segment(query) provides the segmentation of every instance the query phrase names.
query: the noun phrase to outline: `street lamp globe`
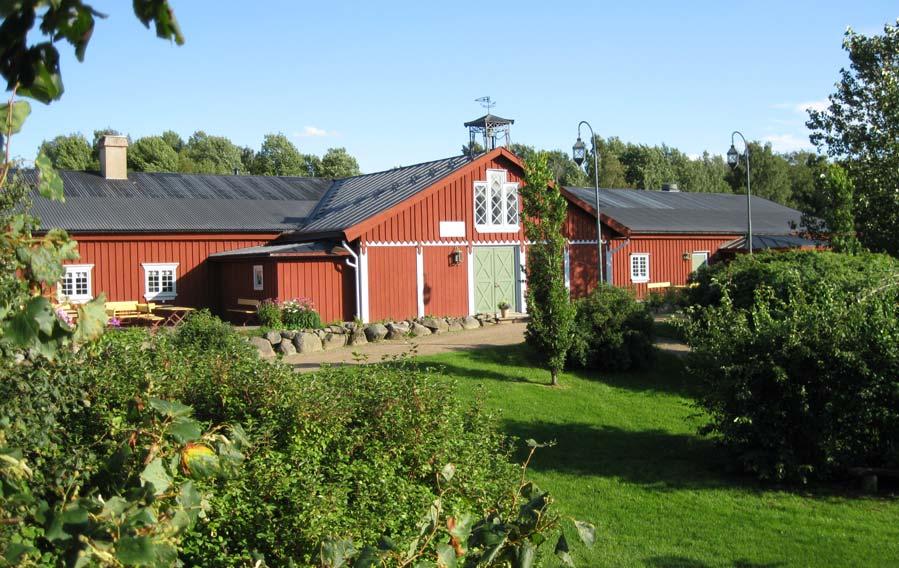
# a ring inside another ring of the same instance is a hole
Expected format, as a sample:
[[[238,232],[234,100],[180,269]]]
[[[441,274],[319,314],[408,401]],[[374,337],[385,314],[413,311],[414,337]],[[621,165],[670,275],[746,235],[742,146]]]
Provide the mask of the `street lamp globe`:
[[[572,158],[575,163],[580,167],[583,163],[585,159],[586,155],[586,146],[579,135],[576,142],[572,148]]]
[[[734,145],[732,144],[727,154],[727,163],[732,169],[736,168],[739,162],[739,154]]]

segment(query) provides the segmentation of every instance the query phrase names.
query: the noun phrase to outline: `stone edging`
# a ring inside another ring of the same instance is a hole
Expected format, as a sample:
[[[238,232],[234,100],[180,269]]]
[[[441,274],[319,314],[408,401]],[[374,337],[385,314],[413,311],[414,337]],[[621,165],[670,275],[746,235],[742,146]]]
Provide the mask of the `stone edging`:
[[[247,340],[257,348],[261,357],[266,358],[274,357],[278,354],[285,355],[301,354],[332,350],[347,346],[352,346],[387,340],[398,340],[457,331],[470,330],[499,323],[500,319],[491,314],[479,314],[460,318],[448,317],[428,317],[382,323],[358,324],[350,322],[317,329],[270,331],[262,337],[251,337]]]

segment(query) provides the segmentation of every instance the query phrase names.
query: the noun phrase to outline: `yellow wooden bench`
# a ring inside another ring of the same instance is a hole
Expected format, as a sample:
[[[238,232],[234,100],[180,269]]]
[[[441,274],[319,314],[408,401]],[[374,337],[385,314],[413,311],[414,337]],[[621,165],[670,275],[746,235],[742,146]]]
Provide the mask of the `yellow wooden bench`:
[[[155,326],[164,321],[165,318],[152,314],[155,304],[151,303],[140,303],[136,301],[117,301],[113,302],[106,302],[104,307],[107,314],[110,318],[115,318],[120,321],[122,325],[145,323]]]
[[[243,326],[251,319],[257,315],[258,308],[261,302],[258,300],[252,299],[238,298],[237,301],[238,308],[228,308],[227,311],[243,317]]]

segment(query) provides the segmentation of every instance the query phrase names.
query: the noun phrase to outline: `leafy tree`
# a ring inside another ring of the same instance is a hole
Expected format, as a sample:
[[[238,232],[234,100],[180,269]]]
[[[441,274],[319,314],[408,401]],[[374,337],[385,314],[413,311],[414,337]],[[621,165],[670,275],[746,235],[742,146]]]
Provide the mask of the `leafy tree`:
[[[161,138],[177,153],[181,151],[184,145],[184,141],[179,134],[171,130],[166,130],[161,134]]]
[[[854,203],[854,186],[845,169],[836,163],[823,166],[816,182],[814,196],[817,200],[813,205],[814,214],[804,210],[801,223],[812,235],[822,238],[829,238],[833,250],[839,252],[857,253],[862,249],[855,232]]]
[[[42,142],[37,153],[48,157],[54,168],[67,170],[84,171],[90,169],[93,164],[91,146],[83,135],[79,133],[57,136],[51,140]]]
[[[534,147],[521,144],[511,144],[509,149],[525,162],[532,160],[541,152],[545,154],[548,165],[552,172],[554,182],[566,186],[573,186],[577,187],[587,185],[589,181],[584,173],[570,157],[564,152],[560,150],[545,151],[543,150],[538,151]]]
[[[151,136],[138,139],[128,149],[128,165],[133,171],[146,172],[178,172],[178,154],[166,141],[162,136]]]
[[[241,154],[241,158],[242,166],[241,171],[253,174],[254,163],[256,156],[256,151],[249,147],[240,147]]]
[[[783,156],[774,153],[770,143],[761,144],[753,141],[749,142],[751,187],[752,195],[787,205],[792,202],[789,164]],[[741,158],[739,164],[729,175],[728,180],[735,193],[746,194],[746,176],[745,161]]]
[[[190,173],[224,174],[231,174],[236,169],[240,170],[242,166],[241,155],[241,150],[226,137],[208,135],[202,131],[196,131],[188,140],[182,152],[181,165],[182,171],[188,168]]]
[[[551,372],[551,385],[558,385],[558,373],[563,369],[572,340],[571,335],[575,310],[565,285],[563,272],[565,241],[562,229],[567,215],[567,202],[554,182],[546,153],[541,152],[525,164],[524,184],[521,190],[523,204],[525,235],[532,244],[527,249],[527,305],[531,317],[526,332],[526,339],[543,366]]]
[[[298,176],[304,176],[308,175],[305,158],[291,141],[283,133],[265,135],[260,151],[253,157],[251,172],[255,175]]]
[[[467,144],[463,144],[460,152],[464,155],[475,155],[475,156],[484,152],[484,148],[476,141],[472,141]]]
[[[361,171],[355,158],[348,153],[345,148],[329,148],[321,160],[320,176],[328,178],[342,178],[360,175]]]
[[[899,193],[899,79],[899,19],[895,25],[886,24],[882,35],[865,36],[848,29],[844,35],[843,48],[849,53],[850,69],[841,69],[836,91],[829,96],[829,108],[821,111],[811,111],[807,126],[812,130],[811,141],[833,158],[842,162],[855,186],[853,200],[858,234],[863,244],[872,250],[888,252],[899,257]]]

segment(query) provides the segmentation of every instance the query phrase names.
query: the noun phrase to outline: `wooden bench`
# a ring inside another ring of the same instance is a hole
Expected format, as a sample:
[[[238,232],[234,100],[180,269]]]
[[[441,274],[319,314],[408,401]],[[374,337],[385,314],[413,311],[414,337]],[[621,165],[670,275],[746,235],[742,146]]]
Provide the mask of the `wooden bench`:
[[[878,489],[878,478],[882,477],[895,480],[899,478],[899,470],[884,468],[860,467],[849,468],[848,472],[851,476],[859,479],[861,483],[861,488],[863,492],[871,494],[877,493]]]
[[[258,300],[252,299],[238,298],[237,301],[238,308],[228,308],[227,311],[243,318],[242,324],[246,325],[251,319],[257,315],[258,308],[261,302]]]
[[[151,325],[155,327],[166,319],[162,317],[152,314],[155,304],[151,303],[140,303],[136,301],[117,301],[115,302],[106,302],[104,306],[107,314],[110,318],[116,318],[122,325],[139,324],[143,323]]]

